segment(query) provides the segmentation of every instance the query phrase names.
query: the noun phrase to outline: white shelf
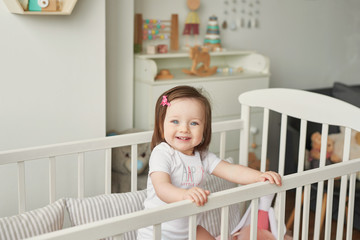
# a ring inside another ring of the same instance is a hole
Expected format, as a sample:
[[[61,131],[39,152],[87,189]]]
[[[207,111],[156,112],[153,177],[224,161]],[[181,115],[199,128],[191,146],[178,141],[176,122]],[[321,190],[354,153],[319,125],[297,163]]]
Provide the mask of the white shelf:
[[[186,83],[190,81],[197,82],[212,81],[222,79],[240,79],[244,78],[269,77],[269,62],[268,58],[254,51],[234,50],[229,51],[211,52],[210,67],[215,66],[219,68],[229,68],[236,69],[240,67],[245,70],[242,72],[238,72],[226,73],[224,72],[205,77],[200,77],[183,73],[181,69],[190,69],[193,61],[189,58],[189,54],[185,51],[165,53],[166,54],[135,54],[135,81],[156,85],[168,84],[167,82]],[[163,80],[155,80],[156,76],[161,69],[168,69],[173,76],[173,79]]]
[[[135,57],[143,59],[158,59],[177,58],[189,58],[189,54],[188,51],[182,50],[183,51],[179,51],[173,52],[175,51],[169,51],[168,53],[158,54],[151,54],[141,53],[135,54]],[[222,56],[241,55],[246,55],[250,54],[255,53],[255,51],[235,50],[222,50],[224,51],[214,52],[210,52],[210,56]]]
[[[15,0],[3,0],[6,5],[11,13],[26,15],[70,15],[72,12],[77,2],[77,0],[62,0],[62,6],[60,11],[30,11],[24,10],[19,1]]]
[[[205,77],[198,77],[193,75],[185,74],[182,70],[182,69],[177,68],[173,69],[169,69],[171,73],[174,77],[173,79],[157,80],[156,80],[151,84],[154,85],[168,85],[170,80],[173,83],[182,84],[186,84],[190,82],[193,83],[198,82],[211,81],[215,81],[227,79],[239,79],[237,80],[245,79],[261,77],[267,77],[271,74],[265,74],[248,70],[248,71],[229,73],[217,73],[213,75]],[[147,82],[140,79],[137,81],[142,82]]]

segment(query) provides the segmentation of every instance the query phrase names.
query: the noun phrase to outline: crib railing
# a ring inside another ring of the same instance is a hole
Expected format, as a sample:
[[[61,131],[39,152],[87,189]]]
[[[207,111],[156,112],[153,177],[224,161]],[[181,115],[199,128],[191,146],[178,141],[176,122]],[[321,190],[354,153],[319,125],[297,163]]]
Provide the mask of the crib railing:
[[[189,216],[189,239],[196,239],[196,214],[218,208],[222,208],[221,231],[221,239],[224,240],[228,239],[229,232],[228,225],[228,206],[233,204],[250,200],[251,202],[251,234],[250,239],[256,239],[258,201],[260,197],[275,193],[284,192],[291,189],[302,187],[309,188],[311,184],[333,179],[339,176],[345,176],[349,174],[353,180],[350,184],[350,191],[353,191],[355,175],[355,171],[360,168],[360,159],[353,160],[289,175],[283,177],[283,185],[279,187],[272,184],[261,182],[235,188],[211,194],[207,203],[204,207],[199,207],[187,200],[182,201],[166,205],[155,209],[145,210],[84,225],[74,227],[36,237],[36,239],[98,239],[110,236],[116,236],[116,238],[121,238],[121,234],[150,225],[154,225],[154,239],[161,239],[161,223],[183,217]],[[278,239],[283,239],[284,228],[284,224],[278,224]],[[352,228],[347,227],[347,239],[352,239]],[[303,226],[305,233],[308,229],[308,219],[305,219]],[[353,216],[353,208],[349,209],[349,215]],[[285,214],[280,212],[279,215]]]
[[[84,156],[86,152],[104,150],[105,168],[105,194],[111,194],[111,152],[112,148],[127,146],[131,146],[131,191],[137,191],[137,148],[138,144],[147,143],[151,141],[152,131],[141,132],[95,139],[58,144],[14,150],[0,152],[0,165],[12,163],[17,163],[18,173],[18,212],[21,213],[25,212],[26,200],[25,192],[26,188],[25,177],[25,162],[38,159],[49,158],[49,195],[50,203],[55,202],[56,190],[56,162],[58,157],[68,155],[76,154],[78,163],[77,180],[78,183],[77,194],[80,199],[84,196]],[[232,120],[214,123],[212,124],[213,133],[220,133],[220,155],[223,159],[225,156],[226,132],[231,130],[242,129],[242,119]]]

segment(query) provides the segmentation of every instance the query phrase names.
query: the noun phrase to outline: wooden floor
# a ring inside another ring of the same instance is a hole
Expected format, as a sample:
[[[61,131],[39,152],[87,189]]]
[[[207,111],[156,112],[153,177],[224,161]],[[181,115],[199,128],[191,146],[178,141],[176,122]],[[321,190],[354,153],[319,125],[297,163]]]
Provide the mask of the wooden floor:
[[[288,191],[286,195],[286,210],[285,219],[288,219],[294,207],[295,203],[295,191]],[[310,211],[309,218],[309,234],[308,239],[313,239],[314,228],[313,230],[313,228],[315,215],[313,211]],[[331,230],[332,230],[331,239],[335,239],[336,235],[336,232],[337,222],[333,220]],[[360,238],[360,231],[354,228],[352,240],[359,240]],[[324,231],[322,230],[321,234],[320,239],[324,239]],[[346,225],[344,225],[344,233],[346,230]],[[290,234],[292,229],[288,229]],[[345,232],[344,235],[343,239],[347,239],[345,237]]]

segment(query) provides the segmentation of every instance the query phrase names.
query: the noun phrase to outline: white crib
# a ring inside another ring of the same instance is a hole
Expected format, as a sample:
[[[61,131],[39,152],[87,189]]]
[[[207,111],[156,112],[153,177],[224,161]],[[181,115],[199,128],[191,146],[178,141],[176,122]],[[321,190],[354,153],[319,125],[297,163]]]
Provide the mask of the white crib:
[[[250,108],[263,108],[263,130],[261,154],[261,169],[265,170],[269,124],[269,111],[275,111],[282,114],[280,141],[280,151],[278,165],[278,172],[283,175],[285,161],[287,117],[292,116],[301,119],[301,129],[298,164],[298,173],[283,176],[283,186],[279,187],[268,183],[257,183],[238,187],[211,194],[208,203],[202,207],[197,207],[189,201],[183,201],[171,204],[155,209],[138,211],[131,213],[35,236],[34,239],[99,239],[112,236],[117,239],[121,239],[124,233],[150,225],[154,225],[154,239],[161,239],[161,223],[174,219],[189,216],[189,239],[195,239],[196,233],[196,214],[214,209],[221,208],[221,239],[229,239],[229,206],[233,204],[251,201],[251,239],[256,239],[258,200],[261,196],[277,193],[281,207],[277,214],[278,223],[285,222],[285,208],[286,190],[296,189],[296,197],[293,238],[298,240],[301,233],[302,239],[307,239],[309,226],[309,209],[311,184],[318,183],[316,202],[314,239],[320,239],[321,209],[324,181],[327,183],[327,203],[325,223],[325,239],[331,239],[331,219],[334,178],[341,176],[341,185],[337,231],[336,239],[342,239],[345,219],[345,209],[348,209],[346,224],[346,239],[352,239],[352,232],[355,195],[356,172],[360,171],[360,158],[349,161],[349,148],[351,133],[351,128],[360,132],[360,109],[341,101],[321,95],[298,90],[284,89],[265,89],[244,93],[239,98],[241,105],[241,119],[213,123],[213,133],[220,133],[220,158],[226,158],[226,132],[238,129],[240,133],[239,160],[240,164],[247,165],[249,144]],[[78,169],[78,198],[84,198],[84,154],[89,151],[100,150],[105,150],[105,155],[102,160],[105,165],[105,194],[111,194],[111,149],[115,147],[132,145],[132,157],[137,155],[137,144],[150,142],[152,131],[111,137],[32,148],[0,152],[0,165],[17,163],[18,169],[18,202],[19,214],[26,212],[25,194],[26,190],[25,177],[25,162],[43,158],[49,158],[49,195],[50,203],[56,202],[56,162],[60,156],[69,155],[77,155]],[[322,145],[320,157],[320,168],[304,171],[305,140],[307,120],[322,123]],[[329,125],[345,126],[345,137],[343,162],[325,166],[326,150],[326,142]],[[132,191],[136,191],[137,180],[136,171],[138,162],[133,159],[132,164]],[[285,233],[284,224],[278,224],[278,233]],[[304,195],[303,208],[301,212],[301,195]],[[302,229],[298,226],[302,217]],[[278,239],[282,239],[283,235],[279,234]]]

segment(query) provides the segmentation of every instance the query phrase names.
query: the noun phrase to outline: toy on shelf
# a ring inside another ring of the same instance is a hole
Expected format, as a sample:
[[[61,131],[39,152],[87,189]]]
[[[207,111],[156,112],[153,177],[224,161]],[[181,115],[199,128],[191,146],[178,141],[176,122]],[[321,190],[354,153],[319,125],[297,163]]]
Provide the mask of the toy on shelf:
[[[59,10],[57,8],[58,0],[29,0],[28,3],[28,10],[31,11],[55,11]],[[23,0],[22,2],[24,2]]]
[[[191,60],[192,58],[192,66],[190,70],[186,69],[181,70],[187,74],[199,76],[209,76],[215,74],[217,70],[217,66],[210,67],[210,55],[208,52],[208,48],[204,47],[196,46],[192,47],[191,47],[189,51],[189,56]],[[202,64],[199,68],[198,65],[202,63]]]
[[[170,49],[176,51],[179,49],[178,36],[178,14],[171,14],[171,20],[147,19],[143,19],[141,14],[136,14],[135,17],[134,45],[134,52],[137,53],[141,52],[142,50],[143,41],[160,40],[165,40],[170,39]]]
[[[214,15],[212,15],[209,19],[208,23],[205,37],[204,41],[204,45],[209,47],[212,50],[218,51],[221,50],[220,27],[219,29],[219,27],[217,17]]]
[[[244,71],[245,70],[241,67],[235,68],[229,67],[219,68],[218,66],[217,71],[219,73],[230,73],[228,74],[235,73],[239,73]]]
[[[168,51],[168,46],[165,44],[159,44],[157,47],[157,52],[160,53],[167,53]]]
[[[200,0],[187,0],[187,5],[190,10],[190,11],[187,15],[185,22],[185,26],[182,34],[186,36],[186,46],[190,46],[188,36],[190,35],[194,35],[195,37],[195,44],[197,44],[197,37],[199,34],[199,30],[200,20],[198,15],[196,11],[199,8],[200,4]]]
[[[174,76],[171,73],[168,69],[161,69],[157,75],[156,74],[155,80],[164,80],[173,79]]]

